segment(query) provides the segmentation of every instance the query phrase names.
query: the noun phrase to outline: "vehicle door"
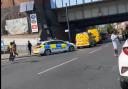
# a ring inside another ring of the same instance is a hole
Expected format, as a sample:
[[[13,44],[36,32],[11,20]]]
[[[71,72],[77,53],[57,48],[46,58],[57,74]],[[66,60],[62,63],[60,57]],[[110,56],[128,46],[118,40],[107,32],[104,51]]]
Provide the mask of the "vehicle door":
[[[47,43],[50,45],[51,52],[55,53],[59,51],[59,48],[58,50],[56,46],[57,42],[58,41],[51,41]]]
[[[66,42],[62,41],[57,41],[57,45],[56,46],[58,50],[58,51],[62,52],[68,50],[68,47]]]

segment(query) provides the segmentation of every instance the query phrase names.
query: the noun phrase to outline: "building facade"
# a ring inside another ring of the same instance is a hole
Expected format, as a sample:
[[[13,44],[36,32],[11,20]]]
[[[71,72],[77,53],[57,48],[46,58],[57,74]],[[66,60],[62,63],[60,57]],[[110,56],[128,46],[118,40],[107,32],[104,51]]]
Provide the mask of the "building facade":
[[[62,8],[66,7],[66,3],[67,5],[68,6],[72,6],[84,4],[96,2],[100,1],[104,1],[102,0],[51,0],[51,8],[54,9],[58,8]]]
[[[27,17],[28,19],[28,34],[39,34],[40,32],[40,36],[41,40],[45,40],[49,37],[55,38],[62,39],[61,37],[63,37],[61,33],[62,33],[61,31],[61,27],[57,21],[57,20],[55,12],[51,10],[51,7],[50,0],[2,0],[1,3],[1,9],[2,11],[1,12],[2,14],[1,19],[2,17],[1,22],[1,29],[2,35],[8,35],[7,31],[5,31],[6,20],[10,20],[15,19]],[[31,32],[30,21],[30,17],[29,19],[30,14],[32,14],[35,13],[37,14],[37,18],[39,31],[37,33],[33,33]],[[34,8],[32,11],[26,12],[22,12],[21,14],[20,9],[20,4],[24,2],[28,2],[29,1],[34,1]]]
[[[8,8],[19,5],[24,2],[31,1],[33,0],[1,0],[1,8]]]

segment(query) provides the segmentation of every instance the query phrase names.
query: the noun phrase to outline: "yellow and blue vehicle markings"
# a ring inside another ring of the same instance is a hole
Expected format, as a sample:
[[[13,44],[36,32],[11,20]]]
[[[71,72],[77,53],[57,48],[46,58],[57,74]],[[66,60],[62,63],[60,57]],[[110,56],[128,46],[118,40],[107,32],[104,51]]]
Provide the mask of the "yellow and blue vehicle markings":
[[[71,46],[71,44],[51,44],[49,45],[41,45],[41,48],[46,49],[61,49]]]

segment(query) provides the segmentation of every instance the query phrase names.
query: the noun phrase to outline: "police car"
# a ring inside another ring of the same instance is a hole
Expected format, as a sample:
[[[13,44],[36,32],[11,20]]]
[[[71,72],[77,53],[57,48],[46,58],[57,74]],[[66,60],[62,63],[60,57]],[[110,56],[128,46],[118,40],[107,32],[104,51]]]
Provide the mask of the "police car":
[[[37,44],[33,49],[33,53],[35,54],[46,55],[50,55],[51,53],[55,53],[67,51],[72,52],[70,51],[75,51],[77,49],[75,45],[72,43],[60,40],[51,40],[49,41],[45,41],[37,43]]]
[[[127,39],[123,46],[123,48],[121,54],[119,56],[119,62],[118,60],[119,66],[120,78],[120,82],[122,89],[128,89],[128,39]]]

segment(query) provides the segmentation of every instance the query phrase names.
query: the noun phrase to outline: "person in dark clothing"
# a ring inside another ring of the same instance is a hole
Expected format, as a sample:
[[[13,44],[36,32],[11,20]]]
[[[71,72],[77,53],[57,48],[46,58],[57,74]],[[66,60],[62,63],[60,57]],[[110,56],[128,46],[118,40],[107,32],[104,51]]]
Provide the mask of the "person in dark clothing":
[[[128,38],[128,25],[126,28],[126,32],[125,37],[127,41]]]
[[[18,56],[17,49],[17,47],[15,41],[13,41],[14,53],[14,54]]]
[[[32,43],[31,45],[30,41],[28,41],[28,50],[30,55],[31,55],[32,47]]]
[[[9,61],[12,61],[13,62],[15,58],[14,48],[13,43],[14,42],[10,42],[10,44],[8,48],[9,48],[9,54],[10,52]]]

